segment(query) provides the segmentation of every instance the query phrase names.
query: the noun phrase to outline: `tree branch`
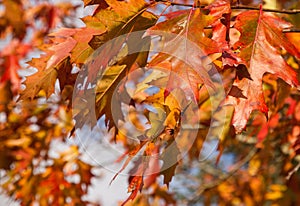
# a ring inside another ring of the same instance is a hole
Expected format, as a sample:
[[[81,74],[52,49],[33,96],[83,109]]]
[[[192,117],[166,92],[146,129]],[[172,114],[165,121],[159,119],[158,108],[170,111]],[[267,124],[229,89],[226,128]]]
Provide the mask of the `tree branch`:
[[[263,8],[263,11],[266,12],[280,13],[289,14],[298,14],[300,13],[300,9],[296,9],[288,10],[284,9],[280,10],[274,9]],[[206,7],[204,5],[198,6],[196,6],[192,4],[180,3],[172,2],[168,0],[154,0],[157,2],[167,3],[168,4],[174,6],[192,7],[197,8],[202,8]],[[259,7],[247,6],[242,5],[238,5],[236,6],[231,6],[231,9],[236,10],[260,10],[260,8]]]
[[[281,32],[286,33],[300,33],[300,29],[295,28],[291,28],[289,29],[285,29]]]
[[[288,29],[283,29],[282,32],[285,33],[300,33],[300,29],[296,28],[290,28]],[[211,29],[214,27],[210,26],[206,26],[208,27],[204,27],[204,29]],[[230,28],[235,28],[232,26],[230,26]]]
[[[300,168],[300,161],[295,168],[291,171],[290,171],[286,177],[286,180],[289,180],[293,174],[297,172]]]
[[[266,12],[280,13],[289,14],[298,14],[300,13],[300,9],[294,9],[290,10],[282,9],[283,10],[271,9],[263,8],[263,11]],[[240,6],[231,6],[231,9],[240,10],[244,10],[242,9],[249,10],[260,10],[260,8],[258,7],[247,6],[243,6],[239,5]]]
[[[194,193],[193,197],[189,199],[189,203],[196,203],[200,195],[205,191],[213,188],[217,186],[231,177],[245,164],[250,161],[259,150],[258,148],[254,147],[241,161],[237,163],[229,173],[221,175],[219,179],[215,181],[208,184],[203,185]]]

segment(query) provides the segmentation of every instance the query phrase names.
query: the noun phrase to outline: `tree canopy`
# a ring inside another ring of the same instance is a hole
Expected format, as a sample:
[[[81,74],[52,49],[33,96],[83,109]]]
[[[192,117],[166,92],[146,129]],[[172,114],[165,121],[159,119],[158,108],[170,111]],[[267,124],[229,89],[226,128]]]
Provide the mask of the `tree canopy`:
[[[68,138],[83,139],[88,135],[80,136],[78,132],[87,127],[92,129],[105,127],[106,134],[98,138],[112,146],[111,150],[118,148],[115,162],[123,164],[112,177],[111,185],[120,174],[128,174],[128,198],[120,201],[120,205],[210,205],[216,203],[220,205],[299,205],[300,183],[300,63],[300,3],[295,0],[275,1],[267,0],[263,2],[231,0],[199,1],[177,0],[83,0],[82,6],[70,2],[54,3],[36,0],[3,0],[1,4],[0,25],[1,40],[5,46],[1,46],[0,59],[0,168],[4,175],[1,187],[3,192],[24,205],[100,205],[86,198],[93,179],[97,177],[93,169],[105,166],[84,161],[82,157],[86,149],[83,142],[76,144],[64,144]],[[77,9],[88,8],[89,15],[80,18],[84,26],[79,25]]]

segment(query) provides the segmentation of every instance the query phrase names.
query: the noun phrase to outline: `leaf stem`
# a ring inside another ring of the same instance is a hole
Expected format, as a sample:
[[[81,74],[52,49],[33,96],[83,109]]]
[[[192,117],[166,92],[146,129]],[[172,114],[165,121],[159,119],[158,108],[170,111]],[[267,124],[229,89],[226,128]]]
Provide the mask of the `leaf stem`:
[[[273,9],[263,8],[263,11],[266,12],[282,13],[285,14],[298,14],[300,13],[300,9],[294,9],[290,10],[282,9],[283,10]],[[192,7],[194,6],[194,8],[198,7],[203,8],[206,6],[204,5],[199,6],[195,6],[192,4],[180,3],[172,2],[168,0],[154,0],[157,2],[167,3],[168,4],[174,6]],[[260,8],[258,7],[242,5],[239,5],[235,6],[231,6],[231,9],[234,10],[260,10]]]

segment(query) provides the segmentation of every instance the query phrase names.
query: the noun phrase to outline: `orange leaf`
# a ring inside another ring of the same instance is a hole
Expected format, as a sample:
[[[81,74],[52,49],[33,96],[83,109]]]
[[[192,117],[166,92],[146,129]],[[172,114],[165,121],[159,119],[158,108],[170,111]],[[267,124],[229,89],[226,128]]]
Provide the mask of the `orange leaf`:
[[[245,64],[248,72],[241,72],[241,70],[237,70],[237,77],[234,83],[234,86],[238,87],[247,98],[239,98],[231,96],[227,96],[226,103],[235,105],[235,111],[233,119],[233,125],[237,132],[241,132],[245,127],[248,119],[253,110],[258,110],[266,114],[268,109],[265,103],[262,88],[262,78],[265,73],[270,73],[276,75],[292,86],[299,86],[296,73],[287,63],[281,55],[281,49],[284,49],[296,57],[300,59],[300,54],[291,42],[290,43],[284,33],[282,33],[282,29],[290,27],[291,25],[283,20],[273,15],[261,11],[251,11],[243,12],[238,15],[234,26],[241,34],[239,41],[235,43],[234,48],[239,50],[238,55],[242,60],[241,64]]]
[[[143,185],[143,176],[134,176],[131,180],[128,188],[128,192],[131,192],[130,196],[120,205],[123,206],[128,202],[128,201],[133,200],[136,196],[139,190],[141,190]]]

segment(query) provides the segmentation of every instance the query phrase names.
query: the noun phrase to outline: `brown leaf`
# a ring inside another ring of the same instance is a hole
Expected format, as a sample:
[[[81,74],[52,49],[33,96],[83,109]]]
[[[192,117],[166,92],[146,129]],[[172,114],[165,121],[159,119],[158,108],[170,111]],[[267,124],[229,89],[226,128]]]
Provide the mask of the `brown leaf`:
[[[12,31],[13,36],[18,38],[22,40],[25,36],[26,32],[26,23],[27,22],[23,21],[24,15],[24,9],[22,4],[20,1],[10,0],[4,0],[3,3],[3,4],[5,8],[4,17],[7,21],[7,26],[13,27],[12,28],[13,33]]]
[[[57,70],[53,69],[46,69],[48,70],[39,71],[31,76],[27,77],[26,82],[25,80],[26,89],[21,92],[19,100],[20,99],[34,99],[34,97],[40,92],[38,91],[44,90],[46,94],[46,98],[47,97],[54,93],[54,87],[57,76]]]
[[[160,175],[161,173],[164,177],[164,181],[162,182],[168,186],[171,181],[173,176],[175,175],[175,171],[178,164],[180,152],[177,145],[176,141],[173,139],[172,138],[170,142],[169,140],[167,147],[164,150],[161,156],[161,160],[163,161],[163,166],[162,164]]]
[[[228,95],[238,98],[242,98],[247,99],[247,97],[243,95],[242,90],[237,87],[238,86],[233,85],[231,88],[231,89]]]

